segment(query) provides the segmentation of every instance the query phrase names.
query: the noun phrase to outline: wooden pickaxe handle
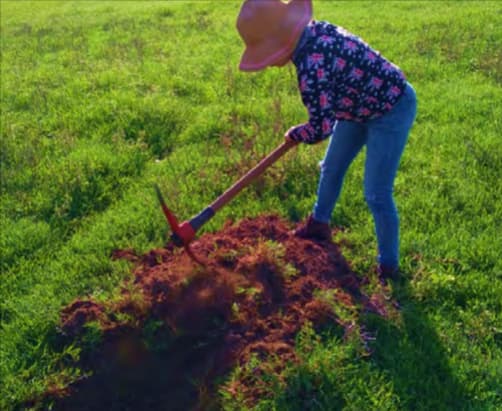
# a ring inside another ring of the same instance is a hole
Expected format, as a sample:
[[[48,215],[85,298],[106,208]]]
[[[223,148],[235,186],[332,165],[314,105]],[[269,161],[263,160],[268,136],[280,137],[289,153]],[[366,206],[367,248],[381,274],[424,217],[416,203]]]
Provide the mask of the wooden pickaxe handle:
[[[246,187],[256,178],[260,175],[271,165],[275,162],[286,152],[293,146],[298,144],[290,140],[286,140],[278,147],[259,162],[255,167],[250,170],[214,201],[209,207],[212,208],[215,213],[234,198],[240,191]]]
[[[199,228],[215,215],[216,212],[229,202],[255,179],[260,175],[271,165],[287,152],[289,149],[298,144],[298,143],[291,140],[285,140],[282,144],[264,158],[254,167],[250,170],[221,195],[211,204],[200,213],[189,221],[183,222],[180,226],[181,232],[191,232],[195,233]],[[194,238],[187,238],[191,236],[187,234],[186,238],[181,238],[183,245]]]

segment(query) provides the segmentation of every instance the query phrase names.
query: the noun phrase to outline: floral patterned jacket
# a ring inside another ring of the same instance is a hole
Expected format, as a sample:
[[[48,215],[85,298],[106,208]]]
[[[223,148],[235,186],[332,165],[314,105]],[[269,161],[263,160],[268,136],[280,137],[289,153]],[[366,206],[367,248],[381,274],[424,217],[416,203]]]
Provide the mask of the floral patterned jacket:
[[[323,21],[311,21],[306,27],[297,45],[292,58],[297,70],[297,77],[302,100],[309,113],[309,121],[293,128],[288,132],[291,139],[309,144],[316,143],[330,136],[336,120],[363,122],[380,117],[394,106],[405,89],[406,79],[400,68],[385,59],[380,53],[369,46],[361,39],[342,28]]]

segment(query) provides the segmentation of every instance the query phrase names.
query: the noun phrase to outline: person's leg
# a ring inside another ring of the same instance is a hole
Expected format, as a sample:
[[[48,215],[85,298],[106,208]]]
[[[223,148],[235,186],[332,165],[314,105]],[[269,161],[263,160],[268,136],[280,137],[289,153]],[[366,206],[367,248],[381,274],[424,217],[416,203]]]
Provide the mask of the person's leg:
[[[313,218],[317,221],[324,223],[329,223],[335,205],[340,193],[346,171],[351,163],[366,141],[366,126],[362,124],[358,123],[342,121],[338,121],[335,126],[324,158],[321,164],[321,170],[317,193],[317,200],[313,208]]]
[[[396,270],[399,265],[399,219],[397,209],[393,197],[393,191],[394,181],[402,153],[405,147],[410,129],[413,123],[416,112],[416,96],[412,87],[408,86],[404,94],[393,109],[380,118],[368,122],[367,152],[364,182],[365,198],[374,218],[378,247],[378,261],[379,265],[389,271]]]

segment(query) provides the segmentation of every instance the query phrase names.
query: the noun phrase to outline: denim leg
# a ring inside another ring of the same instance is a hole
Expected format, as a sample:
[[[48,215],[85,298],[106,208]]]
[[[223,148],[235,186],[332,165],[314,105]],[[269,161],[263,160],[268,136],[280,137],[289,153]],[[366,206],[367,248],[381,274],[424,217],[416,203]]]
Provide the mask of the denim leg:
[[[378,247],[378,263],[388,267],[399,267],[399,219],[397,209],[393,197],[393,191],[394,181],[402,154],[408,138],[409,131],[413,123],[416,112],[416,99],[414,90],[409,85],[405,93],[391,111],[378,119],[368,122],[367,154],[365,168],[364,184],[365,198],[374,218]]]
[[[333,133],[330,139],[325,156],[321,164],[321,171],[317,194],[317,200],[313,209],[313,216],[315,220],[329,224],[334,207],[339,196],[345,174],[349,166],[360,150],[366,141],[366,127],[360,123],[356,123],[343,121],[337,121],[333,129]]]

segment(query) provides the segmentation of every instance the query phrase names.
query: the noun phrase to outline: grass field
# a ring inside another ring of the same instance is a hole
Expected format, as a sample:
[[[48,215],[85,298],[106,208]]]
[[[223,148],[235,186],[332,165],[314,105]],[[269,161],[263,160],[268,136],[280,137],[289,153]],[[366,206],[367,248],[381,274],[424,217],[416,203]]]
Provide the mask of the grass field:
[[[239,1],[1,1],[1,56],[0,409],[18,409],[51,386],[69,384],[83,374],[76,364],[80,351],[77,345],[59,347],[55,344],[60,308],[82,295],[108,298],[131,272],[128,264],[109,258],[114,249],[133,248],[142,253],[165,244],[166,226],[151,185],[158,182],[179,219],[185,220],[200,211],[281,141],[284,130],[306,119],[291,66],[255,74],[240,73],[237,68],[242,46],[234,26]],[[306,352],[303,366],[288,368],[286,382],[258,405],[256,409],[433,410],[502,410],[502,87],[502,3],[496,1],[464,2],[415,1],[331,2],[314,0],[315,18],[328,20],[355,32],[403,69],[419,94],[418,116],[396,180],[396,195],[401,217],[402,266],[408,281],[399,291],[403,322],[370,321],[367,325],[378,333],[370,359],[363,358],[337,339],[317,338],[306,331],[297,348]],[[225,221],[274,212],[295,222],[308,215],[315,197],[319,161],[327,145],[314,146],[302,146],[281,160],[266,176],[231,202],[202,231],[217,231]],[[363,153],[350,169],[331,223],[345,228],[336,238],[355,271],[363,274],[372,270],[376,246],[371,217],[362,194]],[[246,409],[235,398],[221,394],[222,409]]]

